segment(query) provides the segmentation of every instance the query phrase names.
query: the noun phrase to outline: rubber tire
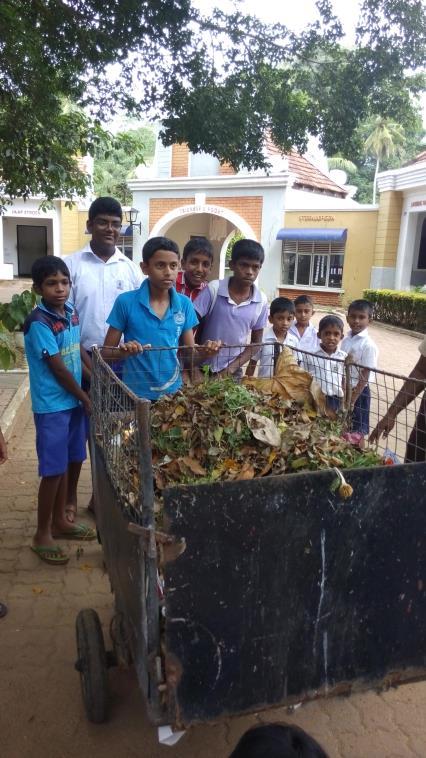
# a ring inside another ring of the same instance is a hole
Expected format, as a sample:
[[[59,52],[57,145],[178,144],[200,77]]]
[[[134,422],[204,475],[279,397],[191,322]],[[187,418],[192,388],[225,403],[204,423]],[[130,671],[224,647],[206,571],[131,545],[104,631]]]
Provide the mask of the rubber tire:
[[[105,722],[108,717],[109,696],[108,689],[107,661],[103,633],[98,614],[92,609],[83,609],[78,614],[76,620],[76,637],[82,695],[86,713],[88,720],[97,724]]]

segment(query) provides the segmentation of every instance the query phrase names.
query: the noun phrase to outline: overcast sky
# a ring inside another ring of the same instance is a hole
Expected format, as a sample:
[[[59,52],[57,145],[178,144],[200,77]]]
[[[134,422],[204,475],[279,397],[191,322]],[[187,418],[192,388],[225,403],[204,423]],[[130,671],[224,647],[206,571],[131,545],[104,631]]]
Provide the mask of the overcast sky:
[[[244,0],[240,3],[234,3],[230,0],[192,0],[194,5],[206,12],[214,6],[227,11],[236,5],[245,12],[257,16],[268,23],[279,22],[296,31],[302,30],[305,25],[315,20],[318,16],[314,0]],[[354,33],[359,11],[359,0],[334,0],[333,3],[335,11],[342,23],[346,36],[345,42],[350,46],[354,41]]]

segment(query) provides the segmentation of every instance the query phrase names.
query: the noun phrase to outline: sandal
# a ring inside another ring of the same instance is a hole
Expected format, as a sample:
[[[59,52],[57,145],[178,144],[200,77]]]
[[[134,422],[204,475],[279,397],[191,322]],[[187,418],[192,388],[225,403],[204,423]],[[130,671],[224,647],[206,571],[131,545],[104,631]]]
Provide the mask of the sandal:
[[[69,561],[69,557],[65,554],[60,546],[52,545],[54,546],[44,546],[32,545],[31,550],[43,561],[49,564],[54,564],[61,565],[65,564]]]
[[[76,523],[78,524],[73,524],[70,530],[63,531],[52,535],[55,539],[66,539],[78,541],[91,541],[96,539],[97,535],[95,530],[83,523]]]
[[[6,616],[8,612],[8,608],[4,603],[0,602],[0,619],[5,617]]]

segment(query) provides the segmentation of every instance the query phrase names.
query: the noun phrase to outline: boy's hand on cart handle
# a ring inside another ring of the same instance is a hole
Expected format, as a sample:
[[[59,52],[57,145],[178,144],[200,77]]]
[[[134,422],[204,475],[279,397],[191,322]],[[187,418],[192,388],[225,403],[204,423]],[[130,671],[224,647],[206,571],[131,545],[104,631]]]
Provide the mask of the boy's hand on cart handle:
[[[152,348],[150,344],[143,345],[136,341],[131,341],[124,343],[120,346],[121,350],[125,352],[130,355],[131,354],[135,354],[142,353],[144,350]]]
[[[208,340],[200,346],[197,346],[200,351],[206,356],[213,356],[217,354],[222,345],[222,340]]]

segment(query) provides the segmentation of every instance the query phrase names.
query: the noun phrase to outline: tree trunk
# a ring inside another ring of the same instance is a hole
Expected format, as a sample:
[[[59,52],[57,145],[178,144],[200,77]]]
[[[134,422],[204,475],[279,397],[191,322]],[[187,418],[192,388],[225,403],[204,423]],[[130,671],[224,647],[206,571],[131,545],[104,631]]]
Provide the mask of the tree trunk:
[[[377,203],[376,202],[376,191],[377,177],[379,170],[379,157],[377,157],[374,177],[373,192],[373,204]]]

